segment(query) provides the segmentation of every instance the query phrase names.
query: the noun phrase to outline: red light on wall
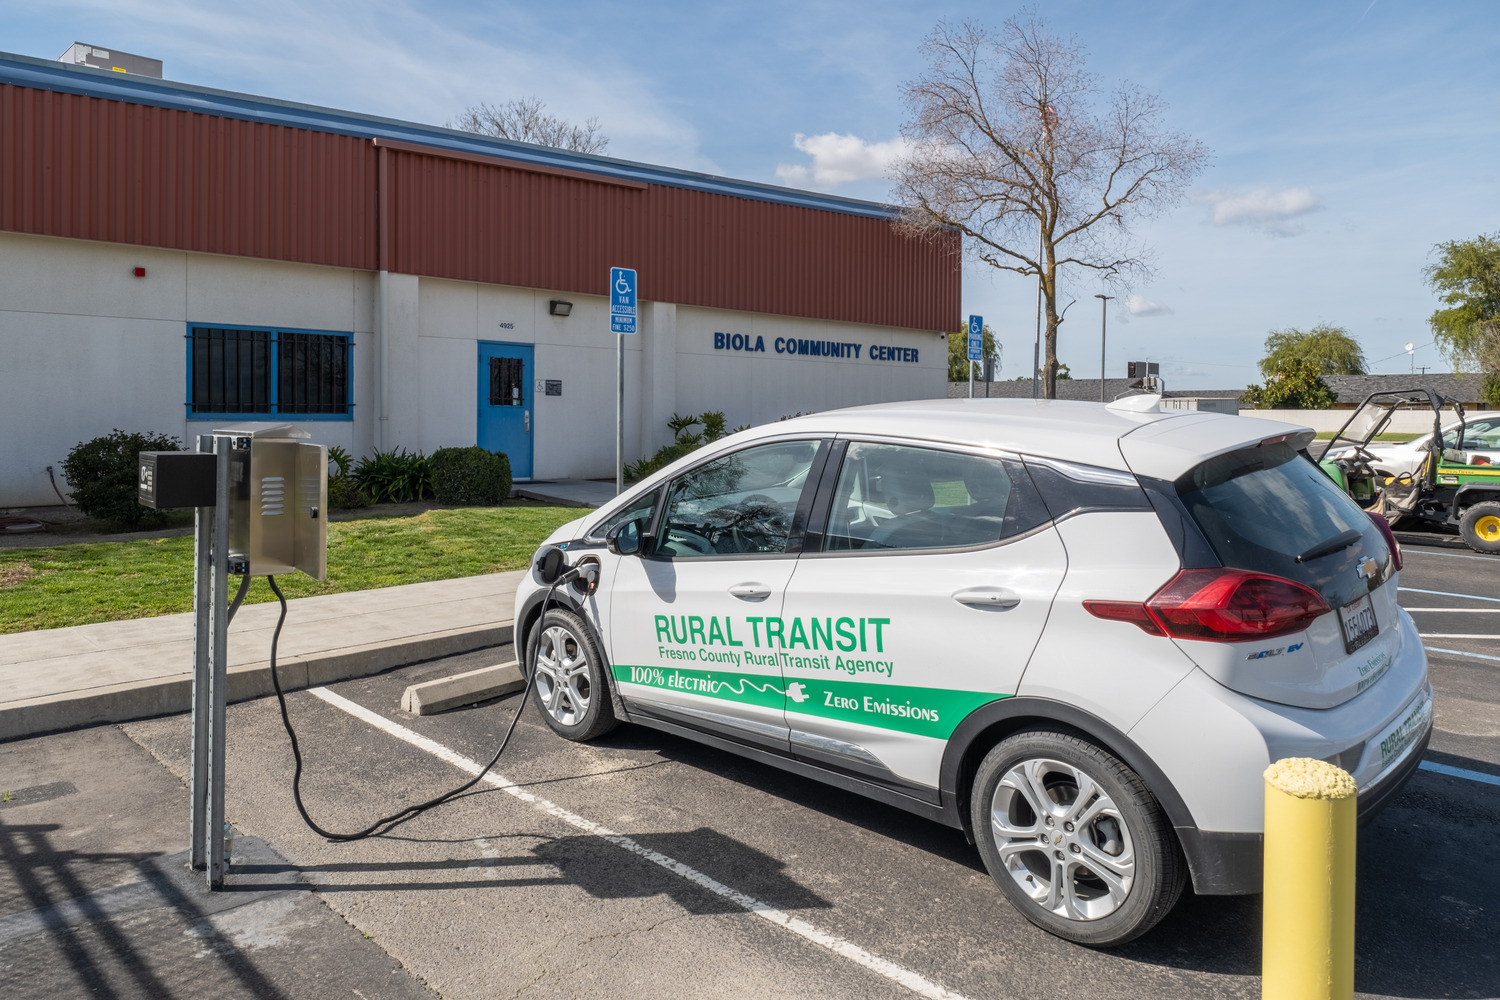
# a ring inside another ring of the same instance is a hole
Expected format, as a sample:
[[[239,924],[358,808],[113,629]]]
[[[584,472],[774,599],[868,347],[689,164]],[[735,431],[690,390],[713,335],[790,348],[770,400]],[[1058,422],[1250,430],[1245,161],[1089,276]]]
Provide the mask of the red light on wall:
[[[146,275],[146,269],[143,267],[134,267],[133,272],[134,276],[138,278],[144,278]]]

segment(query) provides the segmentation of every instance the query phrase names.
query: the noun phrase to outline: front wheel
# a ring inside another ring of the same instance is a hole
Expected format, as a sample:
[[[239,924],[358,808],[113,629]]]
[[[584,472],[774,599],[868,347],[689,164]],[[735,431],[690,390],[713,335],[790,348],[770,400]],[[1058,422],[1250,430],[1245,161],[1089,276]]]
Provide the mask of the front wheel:
[[[531,630],[526,647],[528,668],[534,661],[536,674],[532,687],[537,706],[547,724],[558,734],[572,741],[586,741],[604,734],[618,725],[611,706],[603,658],[587,623],[573,611],[552,608]]]
[[[971,797],[971,817],[976,841],[989,874],[1012,904],[1030,921],[1055,935],[1087,946],[1106,947],[1125,943],[1145,933],[1170,911],[1183,890],[1187,874],[1168,820],[1140,777],[1111,753],[1071,733],[1034,728],[1014,734],[989,751],[977,771]]]
[[[1488,553],[1500,553],[1500,502],[1484,501],[1473,505],[1465,509],[1460,521],[1460,534],[1466,545],[1477,552]]]

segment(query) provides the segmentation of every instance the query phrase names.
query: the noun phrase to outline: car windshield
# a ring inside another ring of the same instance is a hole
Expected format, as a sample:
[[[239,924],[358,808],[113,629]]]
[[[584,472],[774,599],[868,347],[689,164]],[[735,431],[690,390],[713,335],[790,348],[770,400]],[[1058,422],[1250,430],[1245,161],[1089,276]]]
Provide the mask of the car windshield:
[[[1292,447],[1284,442],[1247,448],[1207,460],[1177,482],[1178,496],[1224,565],[1289,578],[1324,592],[1336,577],[1341,582],[1333,589],[1341,594],[1360,578],[1341,572],[1367,553],[1385,564],[1384,541],[1363,510],[1338,488],[1317,466]]]

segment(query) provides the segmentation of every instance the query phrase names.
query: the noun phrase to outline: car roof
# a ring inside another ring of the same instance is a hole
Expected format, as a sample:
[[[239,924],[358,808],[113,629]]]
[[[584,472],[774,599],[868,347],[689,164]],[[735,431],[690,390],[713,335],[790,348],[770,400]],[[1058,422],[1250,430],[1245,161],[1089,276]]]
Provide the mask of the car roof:
[[[805,431],[851,435],[865,434],[994,449],[1173,479],[1207,457],[1278,434],[1303,432],[1310,439],[1312,430],[1297,425],[1205,412],[1150,409],[1134,411],[1099,403],[1057,400],[959,398],[915,400],[862,406],[815,413],[755,429],[768,436]],[[1140,434],[1142,447],[1130,449],[1130,464],[1122,452],[1122,439]]]

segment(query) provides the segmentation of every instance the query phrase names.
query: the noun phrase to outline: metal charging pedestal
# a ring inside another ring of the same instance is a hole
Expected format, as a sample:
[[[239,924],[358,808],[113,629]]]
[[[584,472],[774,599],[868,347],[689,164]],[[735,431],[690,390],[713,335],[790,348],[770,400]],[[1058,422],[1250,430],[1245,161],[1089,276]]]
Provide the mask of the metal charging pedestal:
[[[205,870],[210,889],[222,886],[227,867],[224,819],[227,681],[227,636],[228,620],[230,460],[234,439],[229,435],[205,434],[198,436],[197,452],[215,454],[215,506],[195,508],[194,616],[194,662],[192,686],[192,725],[190,789],[190,864],[194,870]]]
[[[230,579],[301,571],[319,580],[326,580],[327,449],[306,441],[308,433],[288,424],[247,424],[197,436],[197,455],[214,455],[212,505],[195,505],[194,624],[190,793],[190,867],[205,872],[209,889],[222,887],[229,864],[225,815],[227,674]],[[161,509],[176,509],[209,500],[210,493],[200,474],[188,469],[181,453],[143,453],[139,490],[144,502]]]

